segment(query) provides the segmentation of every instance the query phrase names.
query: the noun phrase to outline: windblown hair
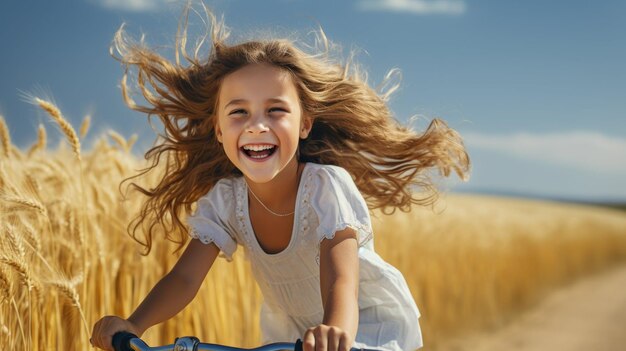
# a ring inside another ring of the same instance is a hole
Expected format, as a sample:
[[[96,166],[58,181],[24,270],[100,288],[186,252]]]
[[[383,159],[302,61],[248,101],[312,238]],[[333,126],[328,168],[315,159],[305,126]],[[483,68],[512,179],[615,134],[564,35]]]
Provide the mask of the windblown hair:
[[[434,119],[423,133],[417,133],[394,119],[387,105],[388,97],[399,85],[391,81],[396,70],[391,71],[380,86],[388,88],[377,92],[367,84],[367,75],[350,58],[343,63],[331,55],[334,45],[330,43],[321,29],[317,31],[314,45],[306,46],[287,39],[267,39],[228,44],[229,30],[205,7],[209,27],[190,55],[187,50],[187,33],[189,9],[187,5],[181,18],[176,39],[174,63],[146,46],[143,41],[134,42],[125,34],[123,25],[116,34],[110,52],[126,67],[121,86],[124,99],[130,108],[159,118],[164,127],[163,141],[146,152],[145,158],[152,161],[151,165],[125,181],[144,175],[157,167],[165,155],[165,172],[157,185],[149,190],[133,182],[132,187],[148,197],[139,214],[129,226],[129,234],[150,252],[154,233],[161,229],[167,239],[178,244],[178,250],[183,247],[187,237],[187,229],[180,216],[190,212],[194,203],[211,189],[220,178],[241,176],[241,172],[230,162],[216,136],[215,126],[220,85],[227,75],[249,64],[271,64],[289,73],[297,89],[304,115],[314,122],[309,137],[299,142],[299,161],[342,166],[351,174],[371,209],[381,208],[385,213],[393,213],[397,207],[407,213],[412,204],[431,205],[437,200],[438,192],[428,173],[432,169],[447,177],[453,169],[463,181],[468,178],[470,162],[460,135],[440,119]],[[139,105],[132,98],[127,79],[132,67],[136,75],[136,86],[148,105]],[[203,58],[200,54],[210,34],[210,53]],[[137,229],[143,225],[142,238],[137,237]],[[420,189],[423,196],[415,197],[415,189]],[[181,64],[181,54],[187,63]]]

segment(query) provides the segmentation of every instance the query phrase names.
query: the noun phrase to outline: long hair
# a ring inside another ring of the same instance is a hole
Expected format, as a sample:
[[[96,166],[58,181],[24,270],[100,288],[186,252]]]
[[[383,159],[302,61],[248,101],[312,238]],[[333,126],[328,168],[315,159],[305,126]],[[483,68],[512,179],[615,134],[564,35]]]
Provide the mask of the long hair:
[[[228,44],[229,30],[208,9],[204,8],[210,27],[195,47],[192,56],[187,50],[188,5],[183,12],[179,25],[175,47],[175,58],[172,62],[146,46],[143,41],[134,42],[126,34],[123,26],[117,31],[111,49],[111,54],[125,66],[125,72],[121,83],[124,100],[130,108],[159,118],[165,129],[162,140],[146,152],[145,158],[152,161],[151,165],[121,183],[145,175],[164,161],[164,172],[157,185],[150,189],[131,182],[132,187],[147,196],[140,213],[128,226],[129,234],[150,252],[154,234],[161,229],[167,239],[183,247],[187,237],[187,229],[181,218],[201,196],[207,193],[220,178],[241,176],[241,172],[230,162],[215,135],[216,110],[221,82],[229,74],[249,64],[271,64],[289,73],[300,97],[303,113],[314,122],[309,137],[299,141],[298,161],[342,166],[350,173],[371,209],[381,208],[384,213],[392,213],[397,209],[408,212],[412,204],[431,205],[437,200],[438,192],[428,172],[434,170],[447,177],[453,169],[463,181],[468,178],[470,161],[460,136],[442,120],[434,118],[424,132],[419,133],[400,123],[394,118],[387,105],[388,97],[399,85],[391,82],[396,70],[391,70],[381,85],[387,90],[377,92],[368,85],[367,77],[351,57],[343,63],[332,55],[333,46],[321,29],[317,31],[314,45],[298,45],[296,41],[285,39],[264,39]],[[135,103],[127,79],[132,70],[136,87],[147,103],[143,105]],[[203,59],[201,53],[210,35],[209,53]],[[136,230],[142,225],[143,229],[139,237]]]

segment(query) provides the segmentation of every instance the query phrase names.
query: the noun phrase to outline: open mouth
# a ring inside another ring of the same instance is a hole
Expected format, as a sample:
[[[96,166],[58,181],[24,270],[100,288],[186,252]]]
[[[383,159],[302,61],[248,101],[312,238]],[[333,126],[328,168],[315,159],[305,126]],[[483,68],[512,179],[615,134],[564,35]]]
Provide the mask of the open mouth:
[[[264,159],[269,157],[275,153],[277,149],[277,146],[273,145],[266,145],[268,146],[264,146],[261,148],[255,148],[255,149],[243,147],[240,148],[242,152],[246,154],[249,157],[253,159],[258,160]]]

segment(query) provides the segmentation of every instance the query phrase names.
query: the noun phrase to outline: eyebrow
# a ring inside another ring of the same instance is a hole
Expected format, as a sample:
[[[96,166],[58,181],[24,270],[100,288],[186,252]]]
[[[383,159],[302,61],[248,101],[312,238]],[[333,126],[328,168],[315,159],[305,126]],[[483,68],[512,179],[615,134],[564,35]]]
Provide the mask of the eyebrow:
[[[225,109],[230,105],[237,104],[241,104],[247,102],[247,100],[245,99],[234,99],[230,101],[224,106],[224,110]],[[273,103],[283,103],[289,105],[288,102],[280,98],[271,98],[266,101]]]

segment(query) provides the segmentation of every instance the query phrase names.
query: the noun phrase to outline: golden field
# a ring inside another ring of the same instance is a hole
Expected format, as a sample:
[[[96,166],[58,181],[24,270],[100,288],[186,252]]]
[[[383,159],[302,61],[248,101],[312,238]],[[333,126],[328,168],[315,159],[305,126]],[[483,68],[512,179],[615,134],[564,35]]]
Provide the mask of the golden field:
[[[126,232],[127,225],[139,210],[142,198],[132,192],[124,199],[118,188],[120,181],[145,166],[143,159],[131,154],[132,142],[113,132],[101,137],[88,152],[79,145],[88,132],[88,118],[77,132],[53,105],[41,100],[34,100],[58,123],[68,142],[53,150],[47,147],[45,129],[40,127],[38,139],[29,150],[20,150],[13,146],[4,119],[0,118],[0,248],[0,350],[89,349],[88,339],[93,324],[105,314],[127,316],[176,260],[172,244],[157,241],[148,257],[140,255],[141,248]],[[460,332],[501,325],[538,301],[546,292],[578,277],[624,261],[626,257],[626,212],[597,207],[494,197],[443,194],[435,209],[416,208],[410,213],[397,212],[390,217],[374,212],[375,246],[380,255],[403,272],[422,314],[421,323],[427,350],[433,350],[443,340]],[[150,329],[144,336],[149,344],[171,343],[176,336],[195,335],[204,341],[247,347],[257,346],[259,341],[258,312],[261,297],[239,249],[233,262],[217,261],[193,303],[172,320]],[[143,184],[152,184],[159,178],[153,173]]]

